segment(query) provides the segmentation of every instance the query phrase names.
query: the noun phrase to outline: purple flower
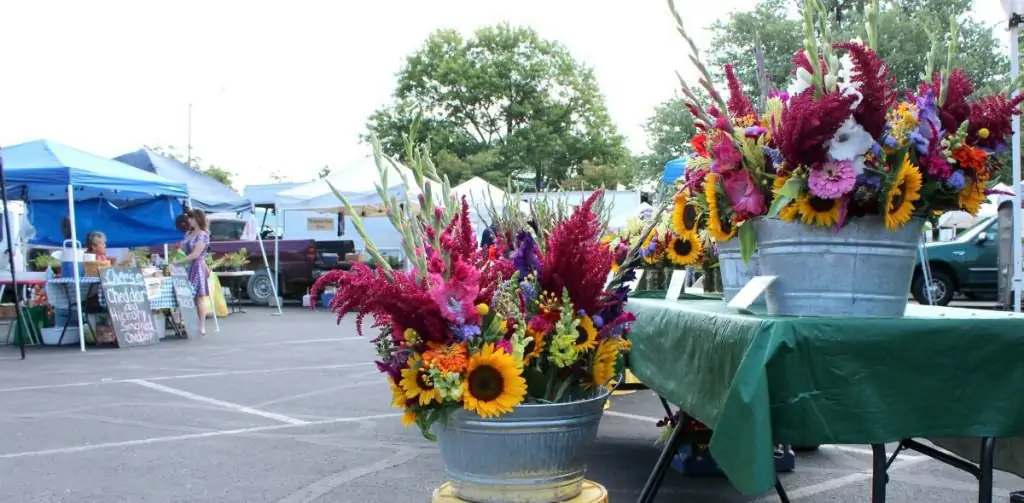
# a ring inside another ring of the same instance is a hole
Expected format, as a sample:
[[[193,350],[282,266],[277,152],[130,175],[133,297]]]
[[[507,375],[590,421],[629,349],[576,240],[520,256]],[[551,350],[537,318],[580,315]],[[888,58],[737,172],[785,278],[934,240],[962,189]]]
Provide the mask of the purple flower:
[[[857,176],[856,181],[856,185],[861,186],[869,186],[875,189],[880,189],[881,185],[881,180],[879,176],[873,175],[862,174]]]
[[[537,291],[535,287],[532,283],[523,281],[520,285],[520,291],[522,292],[526,302],[529,303],[537,298]]]
[[[777,98],[783,102],[787,102],[789,98],[788,92],[782,91],[769,90],[768,95],[769,98]]]
[[[595,326],[595,328],[599,329],[604,325],[604,321],[602,317],[599,315],[595,315],[592,319],[593,322]]]
[[[455,331],[457,338],[461,341],[465,341],[470,339],[481,334],[481,328],[476,325],[462,325],[456,327]]]
[[[885,146],[891,148],[895,147],[899,145],[898,139],[890,134],[886,134],[883,139]]]
[[[856,182],[856,174],[850,161],[834,161],[823,164],[820,169],[812,170],[807,180],[812,194],[823,199],[836,199],[852,191]]]
[[[917,151],[921,154],[926,154],[929,150],[929,139],[923,135],[918,131],[912,131],[909,135],[909,139],[912,144],[916,147]]]
[[[965,184],[965,178],[962,170],[956,170],[951,174],[949,178],[944,181],[944,184],[951,189],[955,191],[961,191]]]
[[[882,145],[877,142],[875,142],[872,146],[870,151],[875,158],[881,158],[883,154]]]
[[[539,273],[541,265],[537,250],[536,244],[531,234],[525,231],[519,231],[517,238],[520,244],[513,257],[513,263],[523,278],[534,272]]]
[[[781,153],[779,150],[768,147],[762,147],[763,152],[770,158],[774,166],[777,167],[783,162],[783,158]]]
[[[916,102],[918,110],[918,118],[919,124],[917,129],[917,133],[929,140],[933,139],[937,136],[942,137],[941,124],[935,93],[932,89],[925,94],[917,97]]]
[[[757,126],[752,126],[744,129],[746,130],[744,132],[746,137],[751,138],[756,138],[766,133],[767,133],[767,129],[763,127]]]

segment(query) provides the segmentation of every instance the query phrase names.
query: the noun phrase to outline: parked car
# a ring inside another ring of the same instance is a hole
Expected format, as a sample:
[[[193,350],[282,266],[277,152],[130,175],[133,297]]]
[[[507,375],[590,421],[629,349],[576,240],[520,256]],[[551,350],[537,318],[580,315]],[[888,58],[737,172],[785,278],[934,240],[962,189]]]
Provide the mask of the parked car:
[[[936,305],[947,305],[957,292],[971,299],[995,298],[998,290],[998,241],[997,220],[994,215],[979,220],[975,225],[964,231],[952,241],[928,243],[925,248],[930,268],[933,300]],[[928,300],[922,268],[918,255],[910,293],[917,302],[927,304]]]
[[[271,279],[274,268],[278,267],[278,274],[280,294],[284,297],[297,298],[305,294],[319,276],[333,269],[345,269],[349,266],[344,260],[344,254],[355,250],[352,241],[328,241],[318,242],[311,239],[280,239],[276,246],[277,261],[275,266],[275,246],[273,232],[263,232],[263,243],[269,268],[264,264],[257,239],[243,239],[248,220],[232,217],[217,217],[209,219],[211,241],[209,251],[215,259],[245,248],[248,253],[249,263],[243,268],[256,273],[248,279],[244,290],[248,299],[258,304],[266,304],[272,301],[273,291]],[[162,253],[163,245],[152,247],[152,253]],[[335,251],[342,251],[340,257]]]

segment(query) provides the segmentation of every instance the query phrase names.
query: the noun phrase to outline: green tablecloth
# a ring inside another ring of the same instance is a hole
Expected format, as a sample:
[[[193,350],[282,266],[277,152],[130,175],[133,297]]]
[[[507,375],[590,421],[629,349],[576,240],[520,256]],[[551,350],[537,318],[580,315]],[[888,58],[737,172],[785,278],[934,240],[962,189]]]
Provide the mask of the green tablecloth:
[[[715,430],[710,447],[713,456],[737,489],[746,494],[764,493],[774,485],[773,440],[800,445],[884,443],[914,437],[1003,437],[1024,435],[1024,320],[1006,313],[912,305],[903,319],[831,318],[797,318],[739,314],[718,300],[671,301],[638,298],[630,300],[629,308],[636,313],[629,360],[633,373],[652,389]]]

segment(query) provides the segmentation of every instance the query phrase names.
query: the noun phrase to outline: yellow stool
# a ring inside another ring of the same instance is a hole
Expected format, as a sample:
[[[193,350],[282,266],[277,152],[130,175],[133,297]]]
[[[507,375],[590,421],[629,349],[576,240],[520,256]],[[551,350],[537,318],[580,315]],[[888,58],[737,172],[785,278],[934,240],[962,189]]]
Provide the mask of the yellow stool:
[[[585,479],[582,485],[582,493],[577,497],[563,503],[608,503],[608,494],[605,488],[599,484]],[[466,501],[454,496],[451,483],[446,483],[434,491],[432,498],[432,503],[457,503]]]

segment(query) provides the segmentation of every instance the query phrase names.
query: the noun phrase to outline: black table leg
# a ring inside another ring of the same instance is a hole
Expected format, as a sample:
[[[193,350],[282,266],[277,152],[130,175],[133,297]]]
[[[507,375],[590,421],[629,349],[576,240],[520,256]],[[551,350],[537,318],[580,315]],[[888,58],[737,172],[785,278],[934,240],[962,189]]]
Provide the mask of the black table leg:
[[[872,503],[885,503],[886,499],[886,485],[888,481],[887,469],[887,458],[884,444],[872,444],[873,458],[872,497]]]
[[[660,455],[658,461],[645,484],[637,503],[653,503],[658,491],[675,455],[678,451],[686,437],[685,430],[684,421],[680,421],[675,427],[672,433]]]
[[[780,480],[777,476],[775,484],[775,489],[780,499],[781,503],[790,503],[788,496]]]
[[[979,461],[979,503],[992,503],[993,491],[993,463],[995,442],[995,438],[991,437],[983,437],[981,444],[981,451]]]

